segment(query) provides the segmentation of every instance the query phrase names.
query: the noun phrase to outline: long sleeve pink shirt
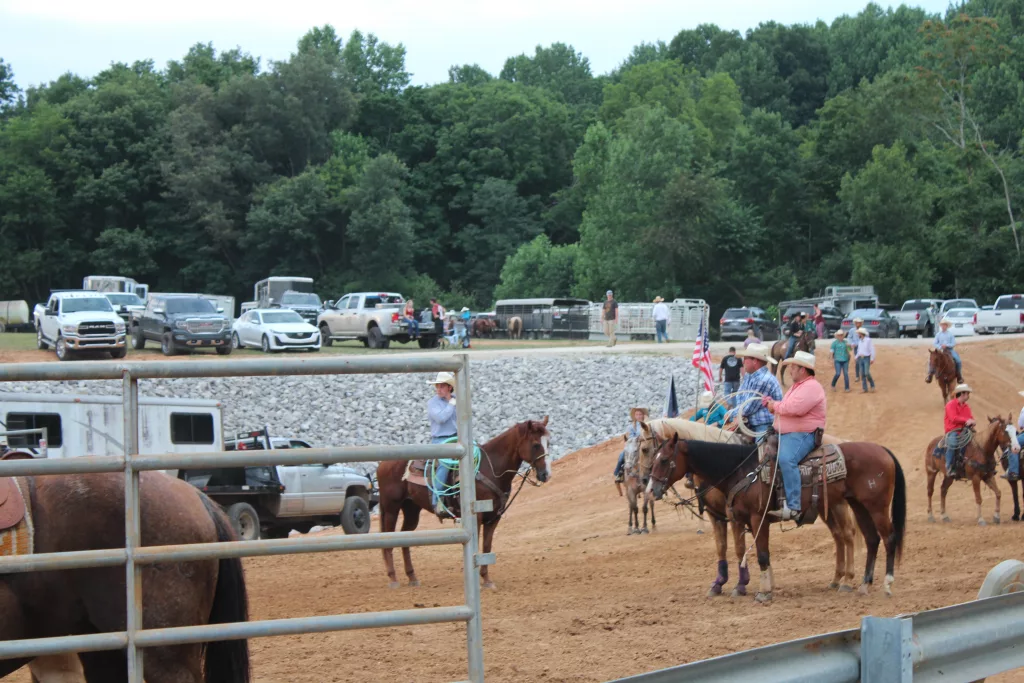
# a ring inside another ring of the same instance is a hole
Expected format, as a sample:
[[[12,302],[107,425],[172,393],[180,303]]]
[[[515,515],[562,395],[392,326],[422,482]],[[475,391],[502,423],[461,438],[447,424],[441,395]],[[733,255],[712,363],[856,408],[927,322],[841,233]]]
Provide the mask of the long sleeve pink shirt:
[[[826,424],[827,401],[823,387],[812,377],[808,377],[792,386],[781,401],[775,405],[775,417],[774,426],[776,431],[782,434],[793,432],[812,432],[819,427],[824,428]]]

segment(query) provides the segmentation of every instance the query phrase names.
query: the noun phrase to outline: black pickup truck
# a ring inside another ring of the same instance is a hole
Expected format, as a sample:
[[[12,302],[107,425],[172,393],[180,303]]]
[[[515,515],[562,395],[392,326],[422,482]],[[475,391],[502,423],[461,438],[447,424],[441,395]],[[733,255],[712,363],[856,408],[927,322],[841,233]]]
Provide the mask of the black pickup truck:
[[[207,299],[199,295],[182,294],[178,295],[150,295],[145,310],[131,317],[131,331],[132,347],[137,350],[143,349],[147,341],[159,341],[163,355],[170,356],[182,351],[199,347],[214,347],[218,355],[227,355],[232,352],[230,320]]]

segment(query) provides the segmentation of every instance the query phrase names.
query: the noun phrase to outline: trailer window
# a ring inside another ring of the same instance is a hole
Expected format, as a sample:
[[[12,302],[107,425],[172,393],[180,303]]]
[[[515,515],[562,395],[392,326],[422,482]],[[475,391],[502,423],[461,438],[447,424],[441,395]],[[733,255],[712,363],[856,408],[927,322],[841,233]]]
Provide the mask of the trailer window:
[[[214,444],[214,437],[213,415],[209,414],[171,413],[171,440],[173,444]]]
[[[7,431],[45,428],[47,432],[48,447],[61,447],[62,441],[61,416],[56,414],[8,413],[6,417],[6,427]],[[11,435],[7,436],[7,443],[12,448],[31,448],[38,447],[42,435],[38,433],[33,434]]]

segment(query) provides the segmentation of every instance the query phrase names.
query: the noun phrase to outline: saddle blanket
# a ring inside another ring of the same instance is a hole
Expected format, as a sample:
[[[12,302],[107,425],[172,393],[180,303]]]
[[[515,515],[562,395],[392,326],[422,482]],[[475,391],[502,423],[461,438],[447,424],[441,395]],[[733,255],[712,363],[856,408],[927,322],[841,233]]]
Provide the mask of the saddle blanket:
[[[24,514],[17,524],[0,532],[0,556],[16,556],[32,554],[34,550],[34,530],[30,506],[24,505]],[[9,480],[13,483],[12,492],[19,500],[6,499],[3,504],[20,504],[24,500],[22,483],[17,478]]]
[[[833,444],[826,444],[811,453],[799,463],[799,468],[802,488],[810,487],[814,482],[813,478],[824,457],[825,478],[827,483],[845,479],[847,475],[847,470],[844,456],[840,447]],[[760,473],[763,483],[770,484],[772,479],[772,467],[762,467]]]

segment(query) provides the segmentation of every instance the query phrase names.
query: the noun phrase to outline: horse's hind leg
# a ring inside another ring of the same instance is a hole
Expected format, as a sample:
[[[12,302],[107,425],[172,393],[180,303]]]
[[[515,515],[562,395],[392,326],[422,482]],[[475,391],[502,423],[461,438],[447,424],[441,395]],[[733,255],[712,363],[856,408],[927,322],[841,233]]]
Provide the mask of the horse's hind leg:
[[[926,456],[927,490],[927,497],[928,503],[927,505],[928,521],[932,523],[936,521],[933,514],[932,500],[933,498],[935,479],[938,472],[931,470],[930,457]]]
[[[1019,521],[1021,514],[1018,492],[1018,481],[1011,481],[1010,485],[1013,499],[1014,513],[1012,517],[1012,521]]]
[[[989,476],[983,481],[993,492],[995,496],[995,510],[992,523],[997,525],[1001,523],[1001,493],[993,476]]]
[[[420,516],[421,509],[414,501],[408,500],[403,503],[402,508],[403,520],[401,531],[412,531],[417,528]],[[417,587],[421,584],[416,576],[411,557],[411,548],[405,546],[402,551],[404,565],[406,574],[408,578],[410,587]]]
[[[896,548],[892,541],[893,525],[887,506],[870,511],[870,516],[876,531],[883,541],[886,551],[886,575],[883,589],[886,596],[892,597],[892,586],[894,582],[894,571],[896,556]]]
[[[394,532],[397,525],[398,507],[392,501],[383,499],[380,502],[380,532],[385,533]],[[394,589],[400,586],[397,580],[393,554],[393,548],[383,548],[382,551],[387,575],[389,579],[389,587]]]
[[[980,486],[981,481],[979,477],[974,477],[972,480],[972,486],[975,497],[977,518],[977,522],[978,526],[986,526],[986,523],[983,517],[982,510],[982,500]]]
[[[833,580],[827,588],[831,590],[838,590],[843,586],[846,576],[846,572],[849,561],[846,556],[847,546],[847,531],[845,527],[845,512],[834,505],[829,511],[826,522],[835,543],[836,555],[836,566]]]
[[[867,550],[864,576],[860,589],[861,594],[867,594],[869,586],[873,584],[873,574],[880,540],[879,531],[870,513],[860,501],[852,500],[850,504],[859,527],[865,540]]]

